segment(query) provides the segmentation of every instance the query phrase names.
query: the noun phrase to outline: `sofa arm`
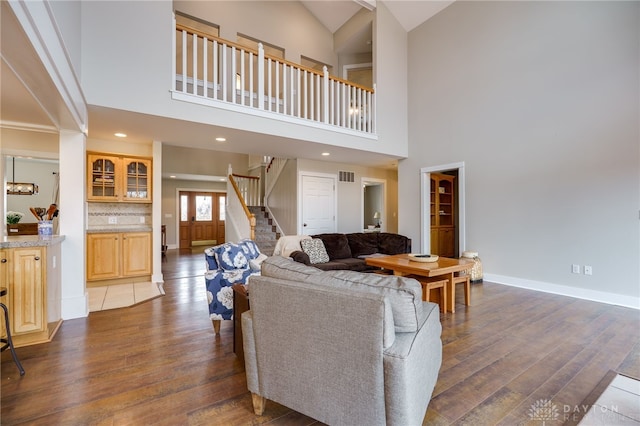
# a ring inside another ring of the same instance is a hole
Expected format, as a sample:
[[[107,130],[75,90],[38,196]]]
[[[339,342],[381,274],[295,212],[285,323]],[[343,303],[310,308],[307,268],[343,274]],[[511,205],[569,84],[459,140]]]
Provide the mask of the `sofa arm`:
[[[302,251],[295,251],[290,254],[290,256],[294,261],[305,264],[306,265],[311,265],[309,255]]]
[[[421,424],[424,417],[435,386],[442,361],[442,350],[440,314],[438,305],[424,301],[424,307],[426,314],[417,332],[413,333],[396,333],[396,339],[393,346],[385,350],[384,357],[385,393],[388,424]]]

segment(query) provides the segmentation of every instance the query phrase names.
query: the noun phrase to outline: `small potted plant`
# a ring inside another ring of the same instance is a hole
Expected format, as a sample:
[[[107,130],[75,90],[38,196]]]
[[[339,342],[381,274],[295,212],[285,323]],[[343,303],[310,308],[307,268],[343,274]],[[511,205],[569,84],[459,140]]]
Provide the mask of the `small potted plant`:
[[[21,232],[19,222],[23,216],[21,212],[8,211],[6,215],[7,231],[7,235],[19,235]]]
[[[23,214],[19,212],[9,211],[8,211],[6,215],[6,220],[7,224],[12,225],[19,223],[19,222],[23,216]]]

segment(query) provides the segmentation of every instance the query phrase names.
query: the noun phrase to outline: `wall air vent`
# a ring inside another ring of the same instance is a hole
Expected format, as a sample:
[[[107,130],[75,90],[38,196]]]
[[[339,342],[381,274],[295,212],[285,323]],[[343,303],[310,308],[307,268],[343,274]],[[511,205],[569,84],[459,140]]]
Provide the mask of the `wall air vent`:
[[[342,182],[355,182],[355,174],[354,172],[344,171],[339,171],[339,181]]]

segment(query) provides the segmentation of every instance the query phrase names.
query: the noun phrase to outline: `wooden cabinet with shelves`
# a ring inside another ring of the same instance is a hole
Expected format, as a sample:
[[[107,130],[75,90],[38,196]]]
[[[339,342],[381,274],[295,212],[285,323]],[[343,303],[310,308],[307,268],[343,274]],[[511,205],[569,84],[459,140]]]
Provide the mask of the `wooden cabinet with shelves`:
[[[446,257],[456,257],[456,247],[455,240],[456,236],[455,205],[455,176],[436,173],[430,173],[430,191],[431,195],[430,199],[431,245],[431,253]]]
[[[11,331],[15,347],[50,341],[61,323],[59,277],[55,263],[52,259],[60,254],[59,248],[50,247],[51,253],[47,253],[47,247],[26,247],[0,250],[0,275],[8,290],[7,296],[4,302],[9,308]],[[47,274],[49,268],[51,273]]]
[[[97,153],[89,153],[87,159],[87,188],[88,192],[87,197],[88,201],[127,202],[151,202],[151,159],[128,157]]]
[[[123,233],[97,233],[87,234],[87,281],[95,281],[151,275],[151,232],[125,232]]]

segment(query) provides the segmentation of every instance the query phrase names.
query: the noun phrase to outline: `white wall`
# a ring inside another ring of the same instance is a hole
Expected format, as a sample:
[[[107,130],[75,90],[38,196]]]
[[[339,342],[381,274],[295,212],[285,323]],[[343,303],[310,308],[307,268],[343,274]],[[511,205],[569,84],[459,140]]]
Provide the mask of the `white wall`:
[[[175,9],[188,14],[205,20],[220,26],[220,37],[233,42],[237,41],[238,33],[272,44],[285,49],[285,59],[295,62],[300,63],[302,55],[333,66],[337,66],[337,59],[333,49],[333,36],[299,1],[174,1]]]
[[[48,1],[55,19],[61,32],[65,47],[75,71],[76,75],[81,76],[81,1]]]
[[[404,83],[406,74],[406,34],[388,12],[381,20],[379,28],[390,33],[380,37],[381,54],[388,56],[378,76],[378,124],[380,137],[377,141],[364,137],[258,116],[171,99],[172,77],[172,40],[175,35],[172,3],[167,1],[121,2],[91,1],[82,3],[82,85],[88,104],[230,128],[294,139],[300,139],[326,145],[341,146],[393,155],[406,155],[406,87]],[[299,20],[305,9],[296,2],[255,2],[193,2],[193,8],[211,7],[218,13],[212,21],[220,24],[224,36],[225,28],[233,28],[232,33],[241,32],[274,40],[274,44],[284,43],[286,57],[294,57],[299,52],[318,60],[336,63],[336,58],[326,58],[333,39],[330,34],[319,36],[318,23],[308,17]],[[274,154],[265,151],[258,135],[254,151],[246,154]],[[258,25],[254,10],[247,17],[235,15],[253,8],[260,12]],[[295,7],[295,19],[283,12]],[[113,30],[113,22],[118,22],[118,31]],[[310,46],[315,46],[312,51],[305,50]],[[195,14],[198,10],[186,10]]]
[[[390,170],[358,166],[340,163],[298,159],[298,172],[317,172],[338,175],[338,171],[349,171],[354,172],[354,182],[337,182],[337,232],[362,232],[362,208],[363,198],[362,177],[386,180],[387,188],[387,198],[385,230],[389,232],[397,232],[398,227],[397,218],[398,205],[397,182],[397,174],[395,170]]]
[[[389,151],[405,157],[408,151],[407,143],[408,137],[407,102],[407,34],[399,23],[382,2],[378,1],[376,11],[376,18],[374,22],[374,50],[373,54],[374,66],[374,83],[376,83],[376,102],[378,143],[382,146],[387,146],[393,150]]]
[[[498,281],[634,306],[640,305],[640,225],[637,212],[640,204],[639,81],[640,2],[456,2],[409,34],[409,157],[399,165],[400,203],[403,207],[399,230],[408,233],[419,248],[419,168],[465,161],[467,249],[478,250],[487,276]],[[570,273],[573,264],[593,266],[593,277]]]
[[[47,209],[51,203],[58,202],[53,199],[54,190],[58,176],[53,174],[59,172],[58,160],[40,160],[21,158],[15,158],[15,182],[34,183],[39,187],[39,193],[35,195],[7,195],[7,211],[16,211],[22,213],[23,217],[19,223],[35,223],[37,220],[34,215],[30,213],[29,207],[39,207]],[[13,157],[7,157],[5,166],[7,181],[13,180]]]

